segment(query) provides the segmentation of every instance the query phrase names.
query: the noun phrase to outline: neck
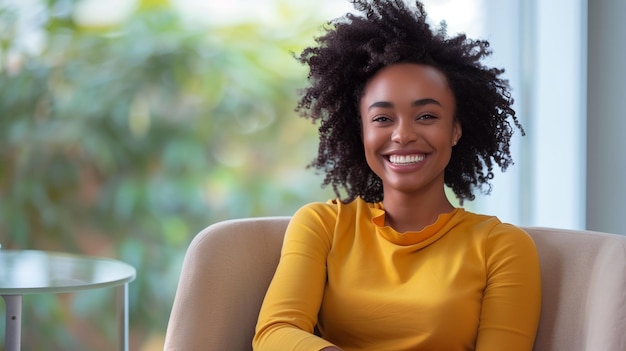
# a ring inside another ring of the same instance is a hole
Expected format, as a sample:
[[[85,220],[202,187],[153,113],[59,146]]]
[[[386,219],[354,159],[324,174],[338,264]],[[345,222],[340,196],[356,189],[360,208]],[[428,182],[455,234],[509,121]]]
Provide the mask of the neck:
[[[451,212],[455,207],[450,203],[442,189],[440,193],[435,196],[417,196],[413,194],[407,194],[395,193],[389,194],[385,191],[383,205],[386,214],[385,219],[386,224],[398,232],[415,231],[419,231],[436,221],[439,215]]]

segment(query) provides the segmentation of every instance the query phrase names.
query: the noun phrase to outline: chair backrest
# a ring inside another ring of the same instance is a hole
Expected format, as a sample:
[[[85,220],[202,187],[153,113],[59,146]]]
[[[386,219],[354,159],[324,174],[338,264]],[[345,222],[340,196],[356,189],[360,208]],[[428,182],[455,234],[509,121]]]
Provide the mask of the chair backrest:
[[[213,224],[198,233],[191,243],[185,256],[166,334],[165,350],[190,351],[198,350],[209,351],[229,351],[252,350],[251,342],[261,304],[268,286],[277,266],[285,230],[289,220],[288,217],[266,217],[232,220]]]
[[[290,217],[264,217],[225,221],[209,226],[198,234],[191,243],[186,254],[166,334],[165,350],[209,350],[251,350],[251,343],[258,314],[264,295],[278,263],[283,236]],[[537,244],[542,272],[543,296],[542,313],[534,351],[559,351],[568,350],[609,351],[626,350],[626,237],[596,232],[530,227],[524,227]]]
[[[585,350],[626,350],[626,236],[588,231],[567,230],[548,228],[526,227],[525,230],[533,237],[539,253],[542,276],[542,311],[534,351]]]

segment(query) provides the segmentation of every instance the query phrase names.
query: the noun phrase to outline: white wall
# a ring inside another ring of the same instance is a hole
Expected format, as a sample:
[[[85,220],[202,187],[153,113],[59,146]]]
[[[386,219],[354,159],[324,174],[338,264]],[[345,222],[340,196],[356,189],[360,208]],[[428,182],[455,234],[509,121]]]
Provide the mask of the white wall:
[[[583,0],[552,0],[548,1],[530,0],[485,0],[485,37],[491,41],[494,52],[493,62],[506,68],[516,102],[516,110],[527,132],[527,136],[515,140],[514,158],[517,164],[504,174],[497,174],[492,195],[477,200],[474,209],[481,212],[496,214],[503,220],[517,224],[581,229],[585,227],[585,83],[586,51],[585,23],[586,9]]]
[[[595,0],[589,1],[588,44],[588,107],[587,134],[588,144],[587,153],[588,157],[587,178],[587,228],[596,230],[626,235],[626,160],[626,40],[624,36],[626,32],[626,0]]]

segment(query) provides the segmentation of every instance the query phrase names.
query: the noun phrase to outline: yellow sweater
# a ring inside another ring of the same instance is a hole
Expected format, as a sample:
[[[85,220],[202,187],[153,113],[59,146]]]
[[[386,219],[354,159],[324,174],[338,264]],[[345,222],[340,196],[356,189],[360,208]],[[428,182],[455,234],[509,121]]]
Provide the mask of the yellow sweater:
[[[399,233],[384,225],[384,211],[381,203],[369,203],[359,199],[347,204],[336,202],[308,204],[295,213],[287,229],[280,262],[262,306],[253,343],[255,351],[303,350],[310,351],[333,345],[346,351],[359,350],[395,351],[408,350],[426,350],[449,351],[457,350],[498,351],[532,350],[540,312],[541,289],[539,264],[535,246],[528,234],[513,225],[501,223],[497,218],[471,213],[461,208],[440,216],[436,222],[419,232]],[[316,324],[322,337],[313,334]]]

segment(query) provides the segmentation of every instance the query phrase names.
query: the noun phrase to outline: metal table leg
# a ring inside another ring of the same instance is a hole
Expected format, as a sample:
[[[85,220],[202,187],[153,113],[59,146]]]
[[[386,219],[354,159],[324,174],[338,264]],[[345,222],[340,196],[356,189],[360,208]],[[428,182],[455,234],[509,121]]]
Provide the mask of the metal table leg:
[[[21,347],[21,330],[22,308],[22,295],[3,295],[6,307],[5,341],[5,351],[19,351]]]
[[[118,330],[118,350],[123,351],[129,351],[129,341],[128,343],[129,335],[128,298],[128,283],[116,287],[116,304],[117,308]]]

